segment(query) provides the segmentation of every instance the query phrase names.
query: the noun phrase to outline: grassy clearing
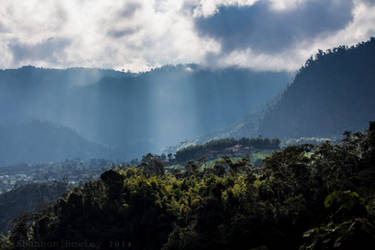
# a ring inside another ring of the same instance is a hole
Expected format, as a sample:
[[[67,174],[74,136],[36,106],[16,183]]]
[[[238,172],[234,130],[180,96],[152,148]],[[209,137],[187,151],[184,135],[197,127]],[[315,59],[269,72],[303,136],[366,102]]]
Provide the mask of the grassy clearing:
[[[254,152],[246,156],[247,157],[249,157],[251,161],[251,163],[253,166],[258,159],[263,160],[277,150],[262,150],[260,151]],[[207,168],[212,168],[215,166],[216,162],[221,160],[221,158],[217,158],[217,159],[210,160],[205,162],[201,167],[201,170],[203,170]],[[174,164],[176,165],[166,166],[165,168],[170,171],[178,169],[180,170],[184,170],[184,165],[178,164]],[[243,157],[231,157],[232,162],[233,161],[237,161],[241,159]]]

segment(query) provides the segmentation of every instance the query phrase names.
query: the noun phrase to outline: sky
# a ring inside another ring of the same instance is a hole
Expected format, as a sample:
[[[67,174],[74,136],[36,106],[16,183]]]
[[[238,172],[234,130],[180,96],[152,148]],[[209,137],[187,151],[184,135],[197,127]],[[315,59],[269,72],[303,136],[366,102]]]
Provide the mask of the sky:
[[[0,68],[16,68],[25,65],[54,68],[83,67],[108,68],[136,72],[146,71],[152,68],[168,64],[196,63],[213,68],[236,66],[257,70],[284,71],[294,71],[301,67],[308,58],[320,49],[326,49],[342,45],[352,45],[375,36],[375,0],[133,0],[0,0]]]

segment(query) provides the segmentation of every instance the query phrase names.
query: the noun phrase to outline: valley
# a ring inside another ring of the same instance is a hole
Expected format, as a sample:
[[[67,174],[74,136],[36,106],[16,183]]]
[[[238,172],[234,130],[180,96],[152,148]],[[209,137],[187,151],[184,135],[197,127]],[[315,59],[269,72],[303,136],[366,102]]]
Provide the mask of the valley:
[[[19,1],[1,0],[0,9],[0,250],[85,250],[89,249],[110,250],[280,250],[372,250],[375,243],[375,3],[371,0],[276,0],[208,0],[108,1],[40,0]]]

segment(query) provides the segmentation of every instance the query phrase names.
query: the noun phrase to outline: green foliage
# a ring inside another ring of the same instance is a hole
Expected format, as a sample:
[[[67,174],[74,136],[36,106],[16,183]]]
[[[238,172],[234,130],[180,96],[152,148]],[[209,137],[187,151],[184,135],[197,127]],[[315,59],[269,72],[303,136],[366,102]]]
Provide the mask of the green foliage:
[[[6,233],[10,230],[11,226],[11,222],[14,217],[27,213],[34,211],[41,208],[50,202],[57,199],[61,195],[68,190],[67,184],[60,182],[47,182],[43,183],[36,183],[24,185],[7,192],[0,194],[0,233]]]
[[[19,218],[8,238],[3,238],[2,244],[12,245],[7,249],[16,250],[20,241],[31,247],[34,242],[56,244],[56,249],[65,249],[70,248],[60,242],[78,243],[84,241],[98,244],[98,249],[253,249],[353,249],[366,249],[367,245],[375,243],[374,235],[374,182],[374,177],[375,123],[371,123],[369,130],[364,133],[348,134],[341,144],[333,145],[326,143],[316,146],[309,145],[291,146],[266,158],[263,165],[257,168],[251,167],[250,160],[246,158],[235,160],[225,157],[215,163],[213,168],[202,169],[204,161],[188,161],[183,172],[172,174],[161,170],[159,163],[153,165],[153,155],[148,155],[138,167],[125,168],[121,167],[104,172],[99,180],[86,183],[83,187],[76,188],[45,209],[39,211],[32,216]],[[51,249],[42,246],[37,249]]]
[[[276,138],[271,139],[258,137],[259,138],[244,138],[238,139],[230,138],[213,140],[201,145],[190,146],[177,151],[175,155],[176,161],[180,163],[186,162],[193,159],[197,160],[203,157],[207,157],[210,159],[214,159],[229,153],[230,152],[225,152],[225,150],[234,146],[239,145],[244,152],[248,155],[255,150],[262,150],[279,149],[280,140]]]
[[[147,176],[154,175],[163,175],[164,173],[164,167],[160,158],[153,156],[155,155],[149,154],[145,156],[144,156],[140,165],[139,166]]]
[[[325,207],[330,209],[332,211],[329,222],[325,225],[320,226],[309,230],[304,233],[303,237],[308,239],[308,243],[303,244],[300,249],[352,249],[356,248],[361,249],[372,249],[371,247],[375,242],[375,230],[374,221],[370,219],[370,215],[363,199],[356,192],[344,191],[335,191],[327,196],[324,202]]]

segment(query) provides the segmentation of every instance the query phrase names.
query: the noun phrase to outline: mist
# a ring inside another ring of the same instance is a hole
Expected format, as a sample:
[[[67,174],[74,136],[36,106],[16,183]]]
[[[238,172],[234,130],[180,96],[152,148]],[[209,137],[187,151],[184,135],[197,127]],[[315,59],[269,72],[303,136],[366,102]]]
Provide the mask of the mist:
[[[190,140],[216,129],[222,128],[240,119],[253,107],[265,104],[273,99],[291,80],[291,75],[287,73],[257,72],[246,69],[231,68],[216,70],[203,68],[194,64],[188,65],[166,66],[151,71],[137,74],[108,70],[77,68],[62,70],[37,68],[29,66],[11,70],[0,71],[1,113],[0,124],[10,126],[21,123],[26,124],[31,121],[47,121],[61,127],[73,130],[76,134],[89,142],[99,144],[106,148],[113,149],[115,153],[97,156],[123,159],[130,159],[149,152],[159,153],[165,148],[185,140]],[[94,153],[82,155],[83,158],[88,156],[95,157]],[[35,148],[39,145],[35,140]]]

